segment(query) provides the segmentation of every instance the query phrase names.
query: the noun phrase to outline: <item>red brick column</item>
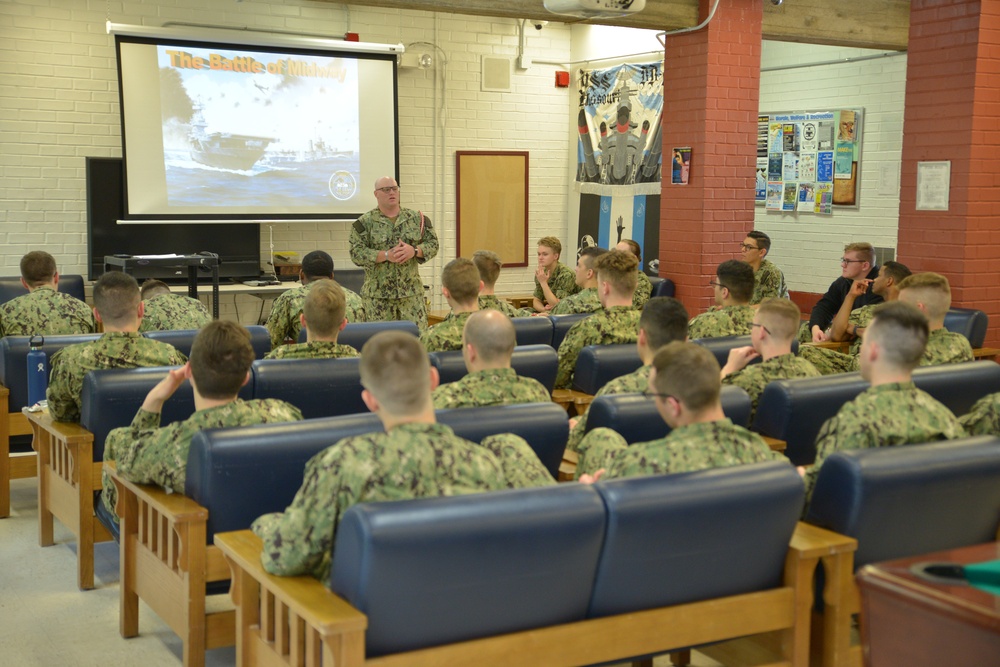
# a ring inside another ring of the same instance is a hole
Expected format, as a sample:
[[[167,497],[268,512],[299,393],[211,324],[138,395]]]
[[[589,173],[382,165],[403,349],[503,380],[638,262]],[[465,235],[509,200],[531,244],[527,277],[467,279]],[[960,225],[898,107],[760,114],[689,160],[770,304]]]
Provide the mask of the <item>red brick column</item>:
[[[898,243],[898,259],[916,271],[936,271],[950,278],[955,306],[983,309],[991,318],[986,344],[992,347],[1000,345],[1000,191],[1000,3],[993,0],[912,0],[911,5],[902,159]],[[917,164],[923,161],[951,161],[950,205],[948,211],[916,211]]]
[[[754,225],[754,183],[761,52],[762,0],[720,0],[715,16],[708,26],[700,31],[666,38],[665,56],[663,132],[663,176],[660,224],[661,273],[675,281],[679,298],[693,315],[711,305],[712,292],[707,283],[722,260],[740,258],[738,245]],[[692,154],[688,185],[670,184],[672,147],[691,146]],[[701,17],[707,16],[712,0],[701,0]]]

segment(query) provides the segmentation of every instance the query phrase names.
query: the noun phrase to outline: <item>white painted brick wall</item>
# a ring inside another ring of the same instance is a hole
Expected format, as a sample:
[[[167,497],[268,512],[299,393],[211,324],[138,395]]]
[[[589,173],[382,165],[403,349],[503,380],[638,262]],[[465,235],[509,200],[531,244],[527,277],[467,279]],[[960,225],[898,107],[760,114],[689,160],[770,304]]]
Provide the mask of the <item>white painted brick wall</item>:
[[[515,21],[291,0],[281,3],[186,0],[148,2],[125,0],[110,4],[112,22],[160,26],[171,21],[332,35],[358,31],[365,42],[433,42],[445,52],[447,74],[443,98],[438,71],[401,70],[399,78],[400,178],[404,186],[404,204],[424,210],[434,221],[442,241],[442,253],[422,271],[425,283],[433,285],[435,308],[445,307],[439,295],[439,271],[455,253],[455,150],[530,150],[529,263],[533,263],[534,244],[541,236],[554,235],[569,241],[576,226],[572,172],[566,161],[575,157],[572,89],[556,89],[552,80],[553,66],[536,65],[523,72],[512,68],[512,93],[489,93],[480,91],[480,57],[485,54],[517,59],[518,37]],[[116,65],[112,38],[105,33],[106,2],[98,0],[38,0],[0,3],[0,200],[0,273],[15,275],[21,255],[40,246],[56,255],[63,273],[86,272],[85,156],[121,156]],[[842,106],[866,107],[860,210],[837,210],[832,217],[767,215],[759,209],[757,225],[776,239],[772,257],[782,266],[793,289],[823,290],[837,272],[836,260],[845,241],[864,238],[878,245],[896,245],[898,194],[886,198],[876,194],[879,161],[899,163],[906,56],[859,63],[786,71],[762,75],[761,110],[773,111]],[[341,267],[349,266],[347,244],[348,222],[273,225],[275,248],[305,253],[318,247],[329,251]],[[564,61],[593,56],[580,30],[552,21],[543,31],[528,30],[526,53],[535,60]],[[833,49],[781,43],[764,43],[764,67],[865,53],[855,49]],[[506,270],[498,287],[506,293],[532,290],[532,268]],[[235,303],[223,303],[223,316],[254,322],[260,302],[243,296]],[[268,252],[269,225],[261,228],[262,256]],[[827,273],[814,268],[829,265]]]
[[[526,72],[512,71],[512,93],[480,92],[480,57],[486,54],[516,59],[518,43],[515,21],[291,0],[280,3],[186,0],[147,2],[128,0],[112,3],[110,18],[114,23],[161,26],[170,21],[329,35],[358,32],[364,41],[393,43],[432,42],[442,49],[448,65],[445,85],[436,71],[400,70],[399,83],[400,179],[404,187],[403,204],[423,210],[433,219],[442,242],[442,253],[421,272],[435,295],[434,308],[446,307],[438,293],[440,268],[455,255],[455,150],[530,150],[530,252],[538,238],[552,234],[566,236],[565,157],[570,148],[564,119],[568,90],[554,88],[550,68],[532,68]],[[63,273],[86,273],[85,156],[121,156],[116,64],[112,37],[105,33],[106,3],[99,0],[40,0],[0,5],[0,142],[0,274],[17,274],[21,255],[40,246],[55,254]],[[317,248],[328,250],[341,268],[350,266],[347,247],[348,221],[329,223],[273,224],[274,247],[304,253]],[[531,50],[556,60],[569,58],[571,29],[551,22],[543,36],[530,35]],[[498,286],[504,292],[525,292],[533,290],[532,268],[505,271]],[[223,316],[256,322],[259,301],[242,296],[236,303],[222,303]],[[261,226],[262,257],[267,257],[269,225]]]
[[[897,239],[899,197],[898,186],[891,195],[878,194],[879,165],[893,164],[897,175],[901,156],[906,67],[906,54],[873,60],[767,72],[761,74],[760,107],[761,113],[862,107],[865,111],[861,151],[861,181],[857,208],[835,207],[832,216],[809,214],[766,212],[762,205],[756,208],[755,227],[771,235],[773,245],[769,257],[782,268],[790,289],[798,291],[824,292],[840,272],[839,260],[845,244],[854,241],[868,241],[877,246],[895,247]],[[762,69],[872,55],[880,52],[861,49],[830,47],[778,42],[765,42],[762,51]]]

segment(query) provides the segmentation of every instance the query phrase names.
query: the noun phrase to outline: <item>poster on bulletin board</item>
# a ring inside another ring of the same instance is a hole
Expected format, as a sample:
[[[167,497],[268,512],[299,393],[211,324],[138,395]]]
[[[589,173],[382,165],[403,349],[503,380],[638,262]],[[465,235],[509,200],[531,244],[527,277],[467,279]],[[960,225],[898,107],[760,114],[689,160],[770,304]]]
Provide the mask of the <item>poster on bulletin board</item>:
[[[843,109],[827,111],[761,114],[758,119],[757,159],[755,185],[755,202],[772,211],[831,215],[834,206],[857,206],[858,200],[863,109]]]

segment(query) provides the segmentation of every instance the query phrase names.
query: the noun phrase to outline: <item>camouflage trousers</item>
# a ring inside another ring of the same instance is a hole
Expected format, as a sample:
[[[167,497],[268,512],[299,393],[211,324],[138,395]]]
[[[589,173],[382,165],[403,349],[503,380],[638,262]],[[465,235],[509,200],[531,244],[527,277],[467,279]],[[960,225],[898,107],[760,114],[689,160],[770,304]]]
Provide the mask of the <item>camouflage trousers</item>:
[[[812,363],[822,375],[828,375],[841,373],[854,372],[860,369],[857,356],[810,345],[802,345],[799,349],[798,356]]]
[[[414,322],[422,334],[428,327],[426,304],[423,295],[398,299],[380,299],[364,298],[364,305],[367,322],[409,320]]]

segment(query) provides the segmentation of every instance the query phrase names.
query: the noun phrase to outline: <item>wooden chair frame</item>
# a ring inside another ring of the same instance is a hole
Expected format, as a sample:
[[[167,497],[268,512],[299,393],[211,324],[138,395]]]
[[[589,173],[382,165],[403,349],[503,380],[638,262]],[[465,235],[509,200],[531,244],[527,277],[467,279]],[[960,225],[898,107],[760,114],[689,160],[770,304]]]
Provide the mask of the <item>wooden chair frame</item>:
[[[110,541],[112,536],[94,514],[94,492],[101,490],[101,463],[93,461],[93,434],[77,424],[53,421],[48,411],[26,414],[34,435],[33,446],[37,454],[39,544],[43,547],[53,545],[53,518],[57,519],[73,533],[77,541],[77,575],[79,588],[86,590],[94,588],[94,543]]]
[[[856,547],[856,541],[800,522],[793,536],[785,562],[783,585],[772,590],[624,614],[445,645],[370,659],[365,658],[364,634],[367,618],[312,577],[276,577],[265,572],[260,563],[261,541],[248,530],[216,535],[215,540],[233,569],[231,594],[236,605],[237,664],[243,667],[262,665],[293,665],[297,667],[376,665],[382,667],[405,666],[496,665],[576,665],[615,660],[761,633],[778,633],[781,657],[770,665],[803,666],[809,665],[809,615],[812,604],[813,575],[819,561],[850,557]]]
[[[187,667],[203,667],[206,650],[235,644],[235,611],[228,609],[209,613],[206,608],[206,587],[208,583],[229,580],[230,571],[218,547],[206,544],[208,510],[186,496],[168,493],[158,487],[136,484],[118,476],[114,462],[106,462],[105,467],[118,490],[116,511],[120,518],[120,634],[126,638],[137,636],[140,597],[181,638],[183,646],[183,664]]]
[[[12,479],[30,478],[37,475],[37,456],[36,452],[22,453],[10,453],[10,440],[11,436],[32,434],[32,430],[25,415],[21,412],[9,413],[9,388],[0,385],[0,519],[10,516],[10,483]]]

